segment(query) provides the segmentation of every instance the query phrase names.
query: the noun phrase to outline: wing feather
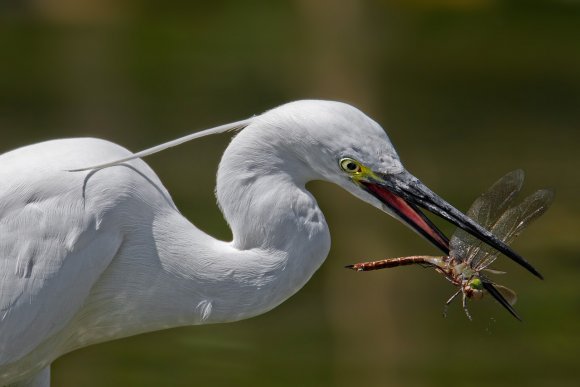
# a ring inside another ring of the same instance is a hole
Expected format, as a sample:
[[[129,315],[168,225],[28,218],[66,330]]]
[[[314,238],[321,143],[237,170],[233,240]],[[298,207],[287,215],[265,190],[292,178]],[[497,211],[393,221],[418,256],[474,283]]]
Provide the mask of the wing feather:
[[[43,151],[60,147],[61,142],[47,145],[40,144],[0,155],[0,367],[13,363],[25,356],[64,327],[81,307],[92,287],[115,255],[122,241],[122,234],[113,227],[98,227],[98,213],[87,210],[83,195],[84,174],[73,174],[54,167],[54,163],[43,159]]]

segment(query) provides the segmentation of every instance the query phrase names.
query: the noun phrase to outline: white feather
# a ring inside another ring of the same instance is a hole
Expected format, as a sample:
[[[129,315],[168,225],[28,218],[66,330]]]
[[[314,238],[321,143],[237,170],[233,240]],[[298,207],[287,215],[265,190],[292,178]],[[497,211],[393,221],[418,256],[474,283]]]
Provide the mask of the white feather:
[[[76,348],[145,332],[184,325],[233,321],[263,313],[278,305],[301,288],[324,261],[331,247],[327,224],[315,200],[304,186],[309,180],[320,179],[333,182],[378,207],[381,203],[351,182],[338,166],[338,159],[347,155],[358,159],[374,169],[387,172],[402,169],[398,157],[382,128],[355,108],[341,103],[320,101],[300,101],[279,107],[258,117],[187,136],[136,154],[110,142],[94,139],[55,140],[18,149],[0,156],[0,386],[32,377],[48,367],[54,359]],[[225,217],[232,229],[233,242],[220,241],[202,232],[181,215],[155,173],[139,158],[201,136],[245,127],[225,150],[218,172],[216,194]]]

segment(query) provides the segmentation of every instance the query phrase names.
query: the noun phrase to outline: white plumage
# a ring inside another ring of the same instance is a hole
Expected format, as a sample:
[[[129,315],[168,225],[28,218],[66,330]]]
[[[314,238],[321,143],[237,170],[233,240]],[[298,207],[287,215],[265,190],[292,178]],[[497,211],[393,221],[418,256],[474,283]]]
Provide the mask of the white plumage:
[[[391,203],[383,186],[390,177],[406,174],[383,128],[355,108],[338,102],[300,101],[282,106],[248,120],[193,135],[187,139],[244,127],[225,151],[218,170],[216,194],[221,208],[233,234],[233,242],[219,241],[196,228],[177,209],[166,189],[147,164],[119,145],[96,139],[68,139],[43,142],[0,155],[0,385],[18,382],[20,386],[48,386],[50,362],[63,354],[80,347],[144,332],[192,324],[234,321],[269,311],[300,289],[320,266],[329,252],[330,238],[326,221],[313,196],[304,187],[309,180],[323,180],[335,183],[370,204],[396,215],[444,250],[446,241],[412,204]],[[421,186],[417,180],[401,180],[395,188]],[[184,141],[179,140],[136,155],[143,156]],[[111,162],[113,166],[74,172],[69,171]],[[193,184],[202,184],[193,171],[189,177]]]

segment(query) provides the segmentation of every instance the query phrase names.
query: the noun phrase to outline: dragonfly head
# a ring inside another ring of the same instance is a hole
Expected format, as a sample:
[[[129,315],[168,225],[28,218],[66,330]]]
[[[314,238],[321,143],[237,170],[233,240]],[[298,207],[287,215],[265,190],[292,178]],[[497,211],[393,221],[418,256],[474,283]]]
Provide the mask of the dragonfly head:
[[[480,278],[476,277],[472,277],[472,278],[468,280],[464,280],[462,288],[463,292],[468,298],[478,300],[483,297],[484,291],[483,283]]]

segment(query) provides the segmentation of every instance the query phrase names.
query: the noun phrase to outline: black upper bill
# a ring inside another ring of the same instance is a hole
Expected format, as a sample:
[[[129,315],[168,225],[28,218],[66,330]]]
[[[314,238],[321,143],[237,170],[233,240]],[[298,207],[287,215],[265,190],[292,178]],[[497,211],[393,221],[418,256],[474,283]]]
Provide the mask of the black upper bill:
[[[543,279],[542,275],[525,259],[513,250],[506,244],[494,235],[467,216],[456,209],[433,192],[420,181],[408,172],[404,171],[396,174],[384,174],[376,173],[382,180],[371,183],[384,187],[408,203],[416,205],[425,209],[459,227],[505,255],[525,268],[539,278]],[[440,243],[434,243],[437,247],[441,248]],[[383,203],[383,199],[375,194]],[[430,223],[435,230],[437,228]],[[432,237],[428,239],[433,242]]]

